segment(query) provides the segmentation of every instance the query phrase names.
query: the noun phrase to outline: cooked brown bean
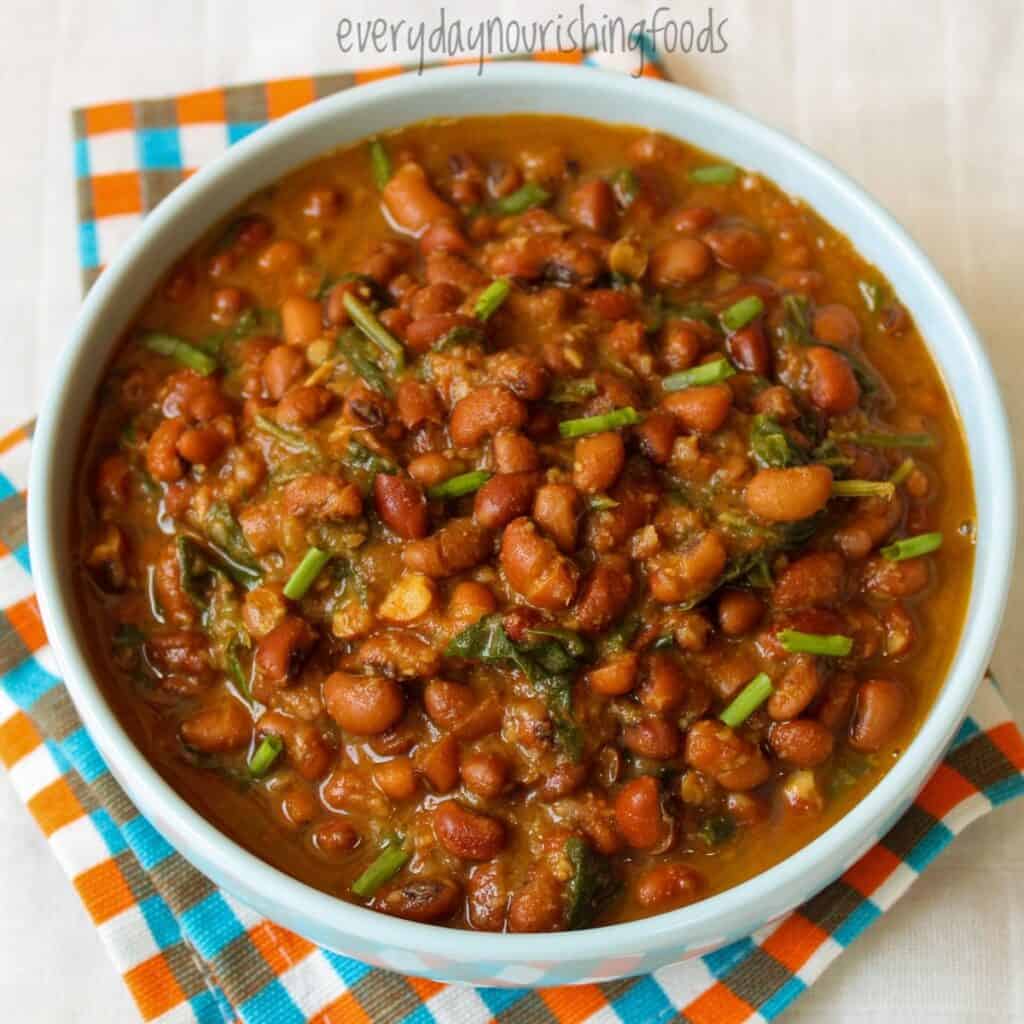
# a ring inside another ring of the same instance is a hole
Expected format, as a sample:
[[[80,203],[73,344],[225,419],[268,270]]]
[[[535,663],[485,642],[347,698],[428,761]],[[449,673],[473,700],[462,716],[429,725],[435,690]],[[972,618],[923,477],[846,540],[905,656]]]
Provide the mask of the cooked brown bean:
[[[179,417],[162,421],[150,437],[146,451],[146,467],[149,473],[154,479],[165,482],[172,482],[180,479],[185,474],[186,468],[177,450],[177,444],[186,427],[185,421]]]
[[[738,590],[729,590],[721,594],[718,601],[718,619],[719,627],[726,636],[737,637],[747,634],[757,626],[764,614],[764,604],[758,596],[748,591]]]
[[[579,522],[582,504],[579,493],[572,484],[562,483],[551,483],[542,485],[536,492],[532,513],[533,520],[551,537],[562,552],[571,553],[576,547]]]
[[[849,743],[855,750],[866,753],[876,753],[890,740],[903,715],[907,702],[906,691],[902,685],[892,680],[878,678],[865,681],[857,688],[853,712],[849,727]]]
[[[610,562],[601,562],[594,566],[582,581],[573,609],[580,629],[584,632],[594,634],[603,632],[621,616],[629,602],[633,585],[631,575],[625,566]]]
[[[282,336],[289,345],[304,346],[317,339],[322,334],[321,307],[319,303],[313,300],[298,296],[292,296],[284,300],[281,306]]]
[[[813,768],[825,761],[831,754],[834,742],[831,732],[819,722],[812,719],[798,719],[776,723],[770,731],[769,740],[772,749],[778,757],[799,768]]]
[[[316,640],[315,634],[305,619],[290,615],[262,639],[256,649],[256,663],[261,674],[270,682],[285,683],[297,677]]]
[[[638,441],[641,452],[652,461],[660,465],[666,464],[671,458],[673,447],[678,431],[676,418],[667,411],[656,410],[645,417],[644,422],[636,427],[634,433]]]
[[[439,397],[435,388],[428,384],[409,378],[404,378],[399,385],[396,394],[396,403],[399,420],[407,430],[412,430],[426,422],[439,423],[444,419]]]
[[[860,396],[860,388],[849,362],[833,350],[825,347],[815,346],[807,350],[811,399],[817,407],[830,414],[836,415],[848,412],[857,406]]]
[[[541,870],[532,874],[524,886],[512,894],[508,910],[508,930],[513,933],[547,932],[557,930],[563,926],[564,910],[563,886],[546,870]]]
[[[362,511],[362,498],[357,487],[338,478],[324,474],[309,474],[290,481],[284,486],[282,494],[283,507],[288,516],[306,517],[320,522],[358,517]]]
[[[485,815],[471,812],[453,799],[437,805],[433,814],[434,832],[439,842],[452,854],[466,860],[483,861],[490,860],[500,852],[506,843],[505,828],[501,820]]]
[[[728,552],[722,539],[716,531],[708,530],[698,536],[683,549],[657,555],[647,563],[649,576],[648,580],[652,596],[662,603],[673,604],[698,595],[713,584],[722,574],[728,558]]]
[[[481,797],[494,798],[500,795],[507,785],[510,769],[508,761],[499,754],[492,752],[467,753],[461,760],[460,771],[464,785],[471,791]]]
[[[586,677],[589,688],[594,692],[606,696],[618,696],[626,694],[634,688],[637,679],[639,656],[630,650],[610,655],[604,662],[590,671]]]
[[[416,539],[426,537],[428,530],[428,512],[426,498],[421,488],[409,478],[395,474],[378,473],[374,480],[373,491],[376,510],[382,521],[401,538]]]
[[[331,754],[320,732],[313,723],[285,714],[280,711],[272,710],[263,714],[257,722],[258,735],[277,735],[283,740],[289,761],[304,779],[315,780],[326,774],[330,766]]]
[[[554,543],[541,535],[532,521],[524,516],[509,523],[503,534],[500,553],[501,566],[511,586],[529,602],[539,608],[554,610],[567,607],[572,601],[576,591],[579,575],[578,567],[569,558],[560,554]]]
[[[705,386],[693,387],[666,396],[662,401],[662,407],[673,416],[681,427],[687,430],[703,434],[710,434],[720,429],[728,418],[734,397],[732,391],[725,383]]]
[[[648,775],[629,782],[619,790],[614,803],[616,827],[625,841],[631,846],[638,849],[649,849],[657,845],[664,838],[667,827],[662,813],[660,794],[657,781]]]
[[[711,250],[704,242],[693,238],[676,238],[662,242],[654,248],[651,254],[648,269],[649,278],[657,288],[668,288],[690,284],[703,278],[710,270],[713,262]]]
[[[776,685],[766,705],[766,709],[770,717],[778,722],[795,718],[807,708],[821,690],[823,683],[822,674],[815,659],[808,655],[797,655]]]
[[[275,419],[284,426],[308,426],[323,417],[335,403],[336,397],[333,392],[326,388],[318,386],[302,386],[291,389],[278,403],[275,413]]]
[[[298,383],[307,371],[307,364],[304,354],[297,348],[287,344],[277,346],[270,351],[262,362],[261,369],[268,393],[274,401],[279,401],[292,386]]]
[[[408,757],[397,756],[376,765],[373,770],[374,780],[380,789],[393,801],[402,801],[411,799],[417,794],[418,784],[413,763]]]
[[[207,646],[201,633],[193,630],[175,630],[175,631],[153,635],[146,641],[146,651],[149,661],[159,672],[166,674],[183,675],[200,682],[205,681],[211,672],[211,668]]]
[[[763,327],[760,322],[756,321],[730,334],[726,342],[726,350],[731,360],[737,368],[765,377],[770,375],[772,363],[772,351]]]
[[[874,596],[889,599],[910,597],[919,593],[927,587],[930,581],[930,561],[924,557],[895,561],[891,561],[880,556],[875,556],[868,561],[864,568],[863,579],[865,589]]]
[[[821,341],[844,348],[849,348],[860,340],[861,331],[859,323],[855,315],[847,306],[836,303],[819,307],[815,312],[812,328],[814,335]]]
[[[636,755],[657,760],[668,760],[674,758],[680,750],[681,740],[678,727],[662,718],[649,717],[623,730],[622,741],[626,748]]]
[[[455,211],[439,197],[432,187],[423,169],[419,164],[409,162],[402,165],[392,176],[383,190],[383,200],[392,217],[400,226],[417,235],[438,221],[454,221],[456,217]]]
[[[614,483],[620,474],[625,463],[625,447],[621,436],[613,431],[593,435],[577,440],[574,451],[573,482],[577,488],[585,493],[598,493],[608,490]]]
[[[520,473],[498,474],[492,477],[476,493],[474,503],[474,518],[483,526],[489,529],[498,529],[517,517],[529,513],[540,479],[537,473]]]
[[[580,226],[602,235],[608,231],[615,213],[615,200],[610,186],[604,180],[598,179],[579,185],[569,197],[569,217]]]
[[[836,552],[814,552],[793,561],[776,577],[772,598],[776,607],[789,610],[810,606],[833,604],[841,599],[844,585],[845,565],[842,556]]]
[[[646,660],[646,677],[639,691],[639,700],[644,707],[657,714],[666,714],[677,710],[682,706],[691,687],[680,665],[675,658],[665,653],[657,652],[648,656]]]
[[[492,543],[491,533],[468,518],[450,520],[446,525],[429,537],[411,542],[404,547],[402,558],[407,567],[413,570],[435,578],[443,578],[473,567],[485,558],[490,551]]]
[[[769,247],[763,235],[752,228],[737,224],[730,224],[714,227],[703,234],[702,239],[712,251],[717,261],[725,268],[745,273],[756,271],[768,256]]]
[[[369,666],[389,676],[406,679],[427,677],[436,674],[440,666],[441,656],[431,645],[413,633],[399,630],[391,630],[378,633],[363,641],[351,659],[354,664],[360,667]]]
[[[418,878],[394,888],[390,888],[373,899],[373,908],[390,915],[421,923],[437,923],[453,916],[461,903],[462,889],[457,883],[447,878]]]
[[[832,475],[830,468],[820,465],[812,465],[785,469],[766,469],[758,471],[747,485],[744,496],[747,507],[757,516],[771,522],[791,522],[808,518],[825,507],[831,495]]]
[[[738,735],[723,723],[702,719],[691,726],[686,736],[685,757],[688,765],[714,777],[721,786],[728,790],[742,791],[754,788],[767,780],[771,773],[771,766],[759,749]]]
[[[476,867],[470,874],[467,884],[466,904],[468,917],[473,927],[479,930],[496,932],[503,930],[509,897],[505,868],[499,860]]]
[[[634,892],[637,901],[646,908],[666,909],[687,905],[700,897],[704,888],[704,879],[696,869],[684,864],[664,864],[647,870],[637,881]]]
[[[181,725],[181,735],[184,742],[189,746],[204,753],[224,753],[244,748],[250,741],[252,730],[252,721],[246,709],[238,701],[227,699],[201,709],[184,720]]]
[[[503,474],[507,473],[526,472],[538,469],[540,465],[539,455],[533,442],[528,438],[512,429],[501,429],[493,436],[492,449],[496,472]]]
[[[335,672],[324,681],[324,699],[328,714],[346,731],[359,736],[366,736],[382,733],[396,723],[404,713],[405,701],[401,686],[393,680],[382,676]]]
[[[524,425],[527,419],[527,409],[523,402],[503,386],[486,386],[472,391],[454,406],[449,423],[449,429],[453,442],[457,447],[468,448],[476,446],[486,437],[496,434],[499,430],[510,428],[515,429]]]

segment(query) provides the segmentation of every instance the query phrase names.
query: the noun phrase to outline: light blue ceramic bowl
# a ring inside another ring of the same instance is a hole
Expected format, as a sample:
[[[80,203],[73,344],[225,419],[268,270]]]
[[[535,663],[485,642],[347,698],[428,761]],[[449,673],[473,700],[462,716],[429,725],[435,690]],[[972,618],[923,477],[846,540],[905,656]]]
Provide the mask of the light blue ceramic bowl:
[[[509,63],[489,66],[479,79],[472,68],[446,69],[384,81],[332,96],[256,133],[184,184],[164,201],[91,291],[60,360],[35,435],[29,506],[31,557],[47,632],[81,716],[116,777],[143,812],[173,845],[214,881],[260,912],[327,948],[388,968],[438,979],[493,985],[556,985],[647,972],[745,935],[814,895],[868,849],[908,806],[951,739],[982,676],[996,637],[1012,567],[1016,510],[1010,443],[1004,411],[984,348],[956,299],[920,250],[890,216],[836,169],[791,140],[714,101],[674,85],[564,67]],[[132,744],[102,697],[86,660],[68,571],[71,486],[84,419],[110,352],[139,305],[174,258],[249,194],[338,145],[423,118],[510,112],[554,113],[644,125],[674,135],[760,172],[809,203],[887,275],[915,318],[955,397],[969,443],[978,505],[977,560],[968,616],[960,648],[930,716],[905,754],[866,799],[812,844],[752,880],[698,904],[649,919],[565,935],[517,935],[472,933],[401,921],[329,897],[268,866],[218,832],[170,789]]]

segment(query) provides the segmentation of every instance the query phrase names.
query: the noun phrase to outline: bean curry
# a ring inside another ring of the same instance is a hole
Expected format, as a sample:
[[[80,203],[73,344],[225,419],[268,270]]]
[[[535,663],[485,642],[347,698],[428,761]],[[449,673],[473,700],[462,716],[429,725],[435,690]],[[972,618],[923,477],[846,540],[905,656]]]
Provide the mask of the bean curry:
[[[80,598],[98,676],[127,730],[158,770],[198,811],[257,856],[325,892],[410,920],[490,931],[549,931],[625,921],[685,905],[746,880],[813,840],[867,793],[906,747],[940,686],[963,621],[974,555],[972,485],[959,420],[910,316],[881,275],[812,211],[766,180],[661,134],[554,117],[512,116],[422,123],[333,153],[258,194],[180,259],[134,321],[108,370],[85,443],[75,522]]]

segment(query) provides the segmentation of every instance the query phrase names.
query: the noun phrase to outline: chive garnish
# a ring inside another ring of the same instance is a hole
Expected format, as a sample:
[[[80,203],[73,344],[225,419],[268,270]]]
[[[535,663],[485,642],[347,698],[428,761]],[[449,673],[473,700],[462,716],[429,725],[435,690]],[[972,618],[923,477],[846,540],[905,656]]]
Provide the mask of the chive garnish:
[[[154,331],[146,333],[139,342],[150,351],[169,357],[204,376],[208,376],[216,370],[218,365],[214,358],[188,342],[169,334]]]
[[[729,331],[737,331],[748,324],[764,312],[764,302],[758,295],[751,295],[741,299],[726,309],[720,317],[722,323]]]
[[[692,169],[688,176],[690,181],[699,184],[730,184],[734,182],[738,174],[738,169],[732,165],[722,164],[720,165],[710,165]]]
[[[562,421],[559,425],[559,431],[562,438],[576,438],[588,435],[612,430],[625,426],[633,425],[641,422],[642,418],[634,408],[628,406],[603,414],[581,418]]]
[[[299,600],[306,594],[313,583],[331,558],[331,554],[316,547],[310,547],[305,554],[299,565],[294,571],[283,589],[284,596],[291,600]]]
[[[881,553],[885,558],[891,561],[899,561],[919,557],[937,550],[943,545],[943,535],[939,532],[932,532],[898,540],[882,548]]]
[[[790,653],[803,653],[835,657],[846,657],[853,649],[853,640],[847,636],[835,634],[813,634],[785,628],[778,633],[778,639],[783,648]]]
[[[832,495],[836,497],[856,498],[861,497],[882,497],[890,500],[895,495],[895,485],[889,481],[842,480],[833,482]]]
[[[495,204],[496,210],[502,214],[513,215],[522,213],[531,208],[547,202],[552,197],[549,192],[534,182],[527,182],[518,189],[510,194],[499,199]]]
[[[617,200],[623,208],[628,208],[636,198],[639,193],[640,187],[636,174],[631,168],[623,168],[615,172],[611,179],[611,184]]]
[[[382,143],[377,140],[372,140],[369,144],[371,171],[374,181],[379,189],[384,189],[391,177],[392,172],[390,159],[386,150]]]
[[[494,281],[479,295],[474,307],[474,315],[483,322],[490,318],[504,302],[512,288],[507,280],[503,278]]]
[[[662,383],[663,390],[673,392],[696,386],[708,385],[722,382],[735,375],[736,371],[727,358],[722,356],[686,370],[675,373],[663,378]]]
[[[262,740],[259,746],[255,751],[248,763],[248,769],[251,776],[257,779],[261,778],[268,773],[283,750],[283,741],[278,735],[267,735]]]
[[[352,892],[363,899],[372,897],[378,889],[392,878],[404,867],[411,855],[404,850],[398,837],[392,837],[373,861],[352,884]]]
[[[308,440],[299,433],[281,426],[260,413],[254,420],[254,425],[262,432],[273,438],[286,447],[294,451],[318,454],[319,450],[314,443]]]
[[[353,322],[366,336],[392,359],[396,370],[401,371],[404,367],[405,352],[402,346],[381,323],[373,312],[351,292],[346,292],[343,297],[343,303]]]
[[[840,440],[867,447],[888,448],[927,448],[935,445],[935,439],[927,433],[899,434],[894,434],[882,432],[865,432],[834,435]]]
[[[888,479],[894,486],[899,486],[908,478],[915,468],[915,463],[912,457],[907,457],[902,461],[900,465]]]
[[[427,496],[432,500],[442,500],[460,497],[475,492],[490,479],[492,473],[482,470],[477,470],[457,475],[427,489]]]
[[[731,728],[736,728],[740,725],[772,695],[774,688],[769,676],[762,672],[755,676],[722,712],[719,717],[722,722]]]

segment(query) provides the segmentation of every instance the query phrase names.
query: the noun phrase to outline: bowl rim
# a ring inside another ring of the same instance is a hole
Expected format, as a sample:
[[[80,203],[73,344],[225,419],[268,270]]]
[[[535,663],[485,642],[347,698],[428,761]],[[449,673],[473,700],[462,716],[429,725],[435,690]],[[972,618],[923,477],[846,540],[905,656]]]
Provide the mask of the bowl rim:
[[[671,945],[715,945],[727,921],[742,920],[761,899],[778,914],[822,888],[849,865],[834,860],[863,839],[858,855],[877,838],[876,824],[913,797],[960,724],[991,655],[1010,584],[1016,516],[1013,461],[1007,419],[988,357],[964,310],[929,260],[892,216],[841,171],[788,136],[724,104],[674,83],[612,75],[587,76],[576,68],[513,61],[487,66],[485,79],[491,87],[587,88],[593,92],[633,90],[640,102],[646,93],[750,135],[795,165],[804,179],[823,181],[887,243],[927,290],[970,361],[969,372],[984,407],[980,412],[991,471],[990,506],[1004,517],[986,540],[984,565],[976,552],[971,598],[958,647],[934,705],[908,748],[872,791],[826,831],[779,863],[732,888],[684,908],[633,921],[576,932],[568,944],[563,934],[493,934],[404,921],[351,903],[307,885],[256,857],[208,822],[168,785],[132,742],[104,698],[75,637],[73,601],[64,598],[54,525],[67,508],[55,508],[54,491],[61,488],[50,469],[62,441],[62,410],[78,366],[96,344],[96,331],[131,264],[203,194],[264,151],[361,107],[426,90],[467,87],[476,68],[453,67],[387,79],[338,93],[289,115],[236,144],[181,185],[156,208],[91,289],[61,354],[37,423],[30,470],[28,511],[31,564],[47,635],[79,712],[102,755],[144,815],[172,824],[179,853],[211,866],[235,888],[257,895],[311,924],[322,934],[346,935],[373,945],[410,949],[436,956],[496,963],[607,959],[626,949],[663,949]],[[777,897],[788,889],[791,897],[783,906]]]

